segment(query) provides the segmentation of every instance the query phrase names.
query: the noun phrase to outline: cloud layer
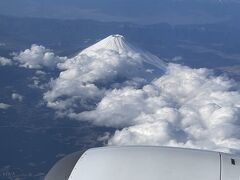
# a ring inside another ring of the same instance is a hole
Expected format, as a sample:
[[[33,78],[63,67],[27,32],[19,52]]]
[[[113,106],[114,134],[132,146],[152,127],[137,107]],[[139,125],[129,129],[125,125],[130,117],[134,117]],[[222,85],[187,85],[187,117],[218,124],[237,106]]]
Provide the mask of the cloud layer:
[[[110,145],[160,145],[186,147],[216,150],[227,151],[231,151],[231,149],[240,149],[240,94],[236,83],[223,76],[215,77],[212,72],[206,69],[192,69],[188,67],[175,64],[169,64],[166,74],[140,88],[136,88],[129,86],[118,89],[109,90],[97,105],[94,110],[77,113],[72,112],[67,115],[80,120],[84,119],[98,125],[119,128],[107,143]]]
[[[217,150],[229,152],[240,148],[240,96],[238,84],[224,76],[215,76],[211,70],[203,69],[193,69],[189,67],[176,64],[169,64],[166,68],[166,72],[158,71],[146,64],[139,58],[132,56],[120,54],[120,55],[113,51],[102,50],[96,54],[82,54],[59,65],[62,71],[57,79],[51,82],[51,89],[45,94],[44,98],[47,102],[49,107],[56,109],[59,115],[65,115],[71,118],[90,122],[96,125],[117,128],[116,132],[109,138],[108,145],[162,145]]]
[[[205,69],[195,69],[177,64],[168,64],[165,68],[161,68],[164,63],[159,59],[151,55],[138,50],[124,41],[118,39],[113,41],[108,39],[80,53],[76,57],[69,59],[63,57],[59,57],[49,50],[42,46],[33,45],[30,49],[25,50],[14,56],[14,60],[20,63],[20,65],[29,68],[40,69],[44,67],[53,68],[58,68],[61,72],[57,78],[49,82],[49,88],[44,95],[44,99],[48,107],[55,109],[59,116],[65,116],[82,121],[88,121],[96,125],[116,128],[115,134],[107,135],[104,139],[108,138],[108,145],[159,145],[185,147],[224,151],[227,152],[232,152],[240,149],[240,87],[236,82],[224,76],[216,76],[211,70]],[[10,107],[1,103],[2,109]],[[11,98],[20,100],[16,94]],[[112,36],[112,38],[123,38],[119,36]],[[37,71],[38,74],[43,72]]]

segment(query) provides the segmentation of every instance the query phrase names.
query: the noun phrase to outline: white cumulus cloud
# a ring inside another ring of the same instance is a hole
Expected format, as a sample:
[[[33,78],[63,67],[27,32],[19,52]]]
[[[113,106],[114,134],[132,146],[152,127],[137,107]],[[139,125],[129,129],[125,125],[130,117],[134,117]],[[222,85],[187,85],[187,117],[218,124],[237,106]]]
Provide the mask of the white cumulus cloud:
[[[170,64],[166,74],[140,89],[129,87],[109,91],[97,106],[95,110],[82,112],[77,114],[71,114],[72,117],[89,120],[96,124],[101,125],[120,128],[108,142],[112,145],[126,145],[130,144],[139,145],[162,145],[188,147],[228,151],[232,148],[235,149],[240,149],[240,134],[238,133],[240,129],[240,95],[237,85],[232,81],[223,77],[217,77],[213,76],[211,71],[204,69],[194,69],[174,64]]]
[[[233,81],[221,76],[215,77],[211,71],[206,69],[193,69],[188,67],[175,64],[170,64],[167,69],[167,72],[162,76],[145,85],[141,88],[133,86],[125,86],[106,90],[101,99],[93,110],[80,112],[71,108],[66,108],[69,106],[60,107],[68,110],[67,115],[72,118],[89,121],[97,125],[113,127],[118,129],[109,141],[109,145],[165,145],[227,151],[231,151],[231,149],[240,149],[240,134],[238,133],[240,129],[240,94],[238,90],[238,85]],[[62,101],[53,101],[57,104],[60,105]],[[70,93],[70,100],[74,95]],[[65,105],[69,98],[65,98]],[[72,90],[69,85],[67,89]],[[85,97],[88,97],[88,91]]]
[[[9,59],[4,57],[0,57],[0,66],[9,66],[13,64],[11,59]]]
[[[108,138],[108,145],[160,145],[186,147],[215,150],[230,152],[240,148],[240,98],[239,85],[234,81],[223,76],[217,76],[210,70],[202,68],[196,69],[176,64],[170,64],[163,69],[153,65],[160,60],[146,61],[140,53],[136,53],[129,48],[127,43],[120,41],[116,44],[115,39],[111,43],[101,42],[100,47],[95,45],[77,56],[57,65],[62,71],[57,79],[51,81],[49,90],[44,94],[44,98],[48,106],[55,109],[59,115],[63,115],[83,121],[88,121],[96,125],[116,128],[116,132],[111,136],[108,134],[104,140]]]
[[[109,89],[127,86],[131,86],[140,87],[161,74],[163,73],[163,70],[156,67],[150,64],[144,65],[146,64],[141,56],[135,53],[124,52],[120,54],[115,51],[103,49],[96,51],[99,53],[91,53],[89,54],[81,53],[77,56],[62,63],[58,64],[58,66],[62,71],[57,79],[51,82],[51,89],[43,96],[48,103],[48,106],[58,109],[74,108],[78,108],[80,104],[83,106],[96,103],[103,97],[105,92]],[[143,68],[147,66],[147,69]]]
[[[3,110],[10,108],[11,106],[11,105],[3,103],[0,103],[0,109],[5,109]]]
[[[13,100],[18,100],[16,101],[22,102],[23,100],[23,96],[17,93],[12,93],[11,97],[12,97]]]
[[[33,44],[30,49],[27,49],[19,53],[15,53],[13,59],[20,64],[20,66],[27,68],[34,69],[40,69],[44,67],[50,68],[54,68],[58,65],[57,64],[66,60],[66,57],[61,57],[57,56],[50,50],[44,47],[45,46],[37,45]]]

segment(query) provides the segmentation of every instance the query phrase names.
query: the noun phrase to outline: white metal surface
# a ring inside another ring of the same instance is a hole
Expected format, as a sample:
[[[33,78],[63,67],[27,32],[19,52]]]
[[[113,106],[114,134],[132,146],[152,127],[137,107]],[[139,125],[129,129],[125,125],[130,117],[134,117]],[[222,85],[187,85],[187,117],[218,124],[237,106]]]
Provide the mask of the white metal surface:
[[[220,153],[214,152],[202,151],[186,149],[155,147],[110,147],[106,148],[101,148],[91,149],[85,152],[83,156],[77,162],[69,178],[71,180],[220,180]],[[228,170],[224,173],[227,177]],[[228,178],[223,180],[233,180]]]
[[[222,165],[221,172],[222,176],[222,180],[240,180],[240,158],[236,156],[227,154],[222,154],[221,152]]]

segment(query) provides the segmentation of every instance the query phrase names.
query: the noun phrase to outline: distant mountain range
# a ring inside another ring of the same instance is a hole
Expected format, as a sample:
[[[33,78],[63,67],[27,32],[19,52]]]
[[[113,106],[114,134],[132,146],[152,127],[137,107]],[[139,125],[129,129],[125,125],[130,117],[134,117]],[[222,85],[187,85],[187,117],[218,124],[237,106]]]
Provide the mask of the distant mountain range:
[[[240,17],[239,8],[240,10],[240,5],[239,0],[100,0],[90,0],[86,1],[72,0],[67,1],[65,0],[26,0],[22,1],[16,0],[0,0],[0,10],[1,14],[9,15],[19,17],[33,17],[65,19],[89,19],[102,21],[132,22],[142,24],[163,23],[178,24],[196,24],[220,22],[234,18]]]
[[[169,61],[177,61],[184,64],[195,67],[208,67],[212,68],[217,67],[239,65],[240,61],[240,33],[239,35],[240,25],[234,20],[218,23],[195,25],[172,25],[164,23],[149,25],[138,25],[130,23],[106,22],[101,22],[90,20],[61,20],[38,18],[17,18],[4,16],[0,16],[0,56],[8,57],[10,53],[28,48],[33,44],[38,44],[54,50],[57,54],[62,55],[72,56],[77,52],[85,48],[99,40],[111,34],[121,34],[139,46]]]

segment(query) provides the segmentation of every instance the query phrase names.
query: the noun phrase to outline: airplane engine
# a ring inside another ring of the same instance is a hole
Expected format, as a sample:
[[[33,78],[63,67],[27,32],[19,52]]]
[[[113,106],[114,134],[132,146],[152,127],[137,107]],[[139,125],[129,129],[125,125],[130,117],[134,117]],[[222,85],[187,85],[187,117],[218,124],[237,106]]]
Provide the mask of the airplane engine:
[[[85,153],[77,152],[67,156],[58,162],[49,172],[46,176],[44,180],[240,180],[240,158],[235,155],[226,154],[224,153],[180,148],[136,146],[130,146],[128,147],[111,147],[95,148],[87,150]]]

